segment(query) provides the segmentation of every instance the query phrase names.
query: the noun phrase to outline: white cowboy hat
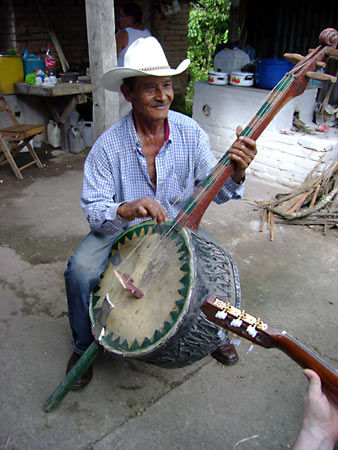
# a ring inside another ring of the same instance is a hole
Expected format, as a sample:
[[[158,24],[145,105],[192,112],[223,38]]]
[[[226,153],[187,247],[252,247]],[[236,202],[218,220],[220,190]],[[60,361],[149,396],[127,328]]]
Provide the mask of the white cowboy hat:
[[[105,72],[101,80],[101,83],[104,88],[111,91],[119,91],[123,79],[131,77],[152,75],[155,76],[173,76],[181,73],[186,70],[190,63],[189,58],[182,61],[176,69],[170,68],[167,59],[161,46],[157,39],[153,37],[148,37],[146,38],[140,38],[131,44],[126,53],[124,59],[124,67],[118,67]]]

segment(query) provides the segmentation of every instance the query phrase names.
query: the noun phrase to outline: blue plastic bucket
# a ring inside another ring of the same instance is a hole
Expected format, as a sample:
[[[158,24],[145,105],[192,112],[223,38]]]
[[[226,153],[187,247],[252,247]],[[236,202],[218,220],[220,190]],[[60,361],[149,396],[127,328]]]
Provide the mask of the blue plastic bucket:
[[[270,58],[268,59],[262,60],[257,63],[256,72],[256,83],[258,87],[266,89],[270,89],[274,88],[287,72],[291,70],[295,65],[283,59]]]
[[[24,54],[22,58],[24,70],[24,77],[26,77],[26,75],[30,73],[34,73],[36,69],[42,69],[45,73],[45,64],[44,59],[40,58],[41,57],[37,58],[34,54],[28,54],[27,50],[24,50]]]
[[[27,75],[25,74],[32,73],[37,69],[42,69],[45,73],[45,64],[43,59],[41,58],[37,58],[35,59],[29,59],[23,60],[24,72],[25,77]]]

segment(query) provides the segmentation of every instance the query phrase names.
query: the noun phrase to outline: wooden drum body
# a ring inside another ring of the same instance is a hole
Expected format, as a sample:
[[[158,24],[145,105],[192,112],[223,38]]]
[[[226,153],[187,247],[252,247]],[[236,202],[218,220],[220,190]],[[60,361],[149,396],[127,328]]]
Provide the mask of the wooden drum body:
[[[131,228],[118,237],[113,244],[109,263],[98,284],[92,294],[90,304],[90,316],[94,337],[106,350],[117,356],[135,358],[166,367],[183,367],[201,359],[215,350],[223,342],[224,334],[221,328],[207,320],[200,309],[201,305],[211,294],[240,308],[240,285],[238,271],[230,255],[221,247],[207,240],[194,231],[184,228],[177,232],[169,221],[160,227],[153,221],[139,224]],[[123,287],[117,276],[116,270],[132,283],[143,296],[138,298]],[[109,307],[106,298],[107,293],[114,308]]]

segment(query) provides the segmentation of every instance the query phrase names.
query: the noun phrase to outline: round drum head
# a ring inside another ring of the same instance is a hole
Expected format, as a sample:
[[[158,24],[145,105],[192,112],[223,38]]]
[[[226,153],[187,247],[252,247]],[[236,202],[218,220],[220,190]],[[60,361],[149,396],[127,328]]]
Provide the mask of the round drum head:
[[[146,222],[137,225],[124,232],[113,244],[108,265],[91,297],[90,314],[94,335],[101,345],[110,352],[127,356],[143,356],[166,341],[176,330],[189,303],[193,269],[188,234],[185,230],[178,232],[173,228],[170,221],[160,227],[154,222]]]

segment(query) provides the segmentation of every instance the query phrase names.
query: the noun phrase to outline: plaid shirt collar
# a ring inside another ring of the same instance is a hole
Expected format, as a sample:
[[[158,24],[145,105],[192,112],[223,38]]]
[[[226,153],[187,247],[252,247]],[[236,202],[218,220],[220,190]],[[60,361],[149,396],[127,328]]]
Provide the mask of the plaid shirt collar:
[[[142,148],[142,144],[140,139],[137,133],[134,122],[132,114],[132,110],[128,115],[127,118],[128,130],[129,128],[132,138],[132,139],[135,144],[135,148],[140,150]],[[165,145],[168,141],[172,141],[171,133],[170,132],[169,120],[168,116],[165,120],[165,134],[164,143]]]

